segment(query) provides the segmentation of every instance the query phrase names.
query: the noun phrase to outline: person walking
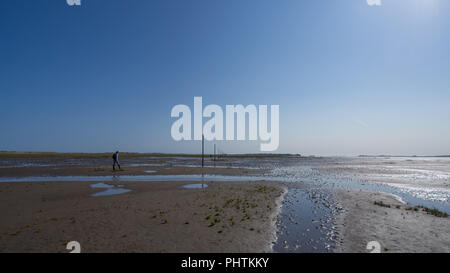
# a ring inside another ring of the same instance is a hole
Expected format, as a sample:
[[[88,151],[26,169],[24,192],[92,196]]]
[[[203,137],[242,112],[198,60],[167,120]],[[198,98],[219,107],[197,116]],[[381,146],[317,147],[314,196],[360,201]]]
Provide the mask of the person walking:
[[[121,169],[118,158],[119,156],[119,151],[117,151],[113,154],[112,159],[113,157],[113,172],[115,169],[115,165],[117,164],[119,168],[119,170]]]

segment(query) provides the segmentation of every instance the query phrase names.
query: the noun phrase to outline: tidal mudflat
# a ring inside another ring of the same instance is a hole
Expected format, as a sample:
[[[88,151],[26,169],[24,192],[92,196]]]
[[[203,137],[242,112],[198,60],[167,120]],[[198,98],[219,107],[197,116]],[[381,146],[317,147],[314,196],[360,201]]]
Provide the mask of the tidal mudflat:
[[[382,252],[450,252],[448,213],[450,209],[448,200],[450,189],[450,159],[444,158],[359,157],[331,158],[287,156],[223,156],[216,161],[206,158],[205,168],[201,168],[201,159],[197,156],[175,155],[131,155],[120,158],[123,170],[112,172],[109,157],[102,155],[46,155],[0,156],[0,206],[3,212],[0,227],[0,252],[65,252],[66,241],[79,240],[85,252],[336,252],[367,252],[366,245],[369,241],[380,241]]]
[[[3,212],[0,227],[0,252],[67,252],[66,245],[69,241],[77,241],[81,244],[82,252],[270,252],[275,238],[275,219],[284,190],[280,186],[261,183],[208,183],[208,187],[200,188],[182,187],[193,183],[175,182],[156,182],[150,183],[130,182],[123,185],[131,191],[121,194],[98,194],[111,189],[107,184],[92,188],[90,182],[26,182],[22,183],[1,183],[0,188],[0,208]]]

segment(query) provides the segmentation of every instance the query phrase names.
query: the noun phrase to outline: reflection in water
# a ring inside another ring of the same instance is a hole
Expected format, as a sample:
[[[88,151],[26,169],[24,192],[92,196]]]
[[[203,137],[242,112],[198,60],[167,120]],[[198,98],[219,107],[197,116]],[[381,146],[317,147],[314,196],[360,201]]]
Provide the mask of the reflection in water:
[[[128,165],[131,167],[145,167],[149,166],[154,167],[165,166],[165,164],[153,163],[133,163]]]
[[[290,166],[288,167],[276,168],[271,173],[272,176],[277,177],[282,181],[290,182],[294,185],[299,184],[307,185],[313,188],[318,188],[326,190],[344,189],[347,190],[361,190],[375,192],[381,192],[394,195],[411,205],[416,206],[423,206],[432,208],[436,208],[450,214],[450,204],[448,201],[450,194],[450,190],[446,189],[430,188],[426,189],[408,185],[400,184],[375,182],[354,178],[339,174],[326,172],[309,166]]]
[[[291,187],[288,192],[283,202],[282,210],[277,220],[277,240],[273,247],[274,251],[279,252],[299,252],[318,253],[331,252],[336,243],[337,234],[333,224],[334,220],[334,216],[338,209],[333,203],[329,192],[316,189]]]
[[[104,183],[98,183],[90,185],[91,188],[95,188],[106,189],[105,191],[95,193],[90,196],[92,196],[96,197],[101,196],[105,196],[121,194],[126,193],[131,191],[131,190],[123,188],[123,185],[118,185],[118,186],[106,184]]]
[[[100,181],[110,181],[114,182],[123,181],[149,182],[156,181],[212,181],[220,182],[263,181],[280,181],[280,178],[275,178],[259,176],[250,176],[204,175],[197,174],[199,175],[132,175],[110,176],[41,176],[19,177],[0,177],[0,182],[41,182],[62,181],[60,182],[69,181],[91,181],[95,182]]]
[[[207,186],[209,185],[205,184],[201,183],[203,184],[189,184],[181,186],[184,188],[191,189],[201,189],[209,187]]]

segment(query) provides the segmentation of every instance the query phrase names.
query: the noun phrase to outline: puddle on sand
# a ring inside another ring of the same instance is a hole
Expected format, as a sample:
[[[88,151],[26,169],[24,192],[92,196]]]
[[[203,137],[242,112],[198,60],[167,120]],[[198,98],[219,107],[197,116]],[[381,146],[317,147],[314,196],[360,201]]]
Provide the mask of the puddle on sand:
[[[4,165],[0,166],[0,168],[20,168],[37,167],[46,167],[57,166],[53,164],[49,164],[33,163],[19,163],[21,164],[13,165]]]
[[[191,189],[201,189],[206,188],[209,186],[206,184],[189,184],[181,186],[184,188]]]
[[[203,175],[199,174],[197,175],[131,175],[109,176],[41,176],[19,177],[0,177],[0,182],[43,182],[62,181],[60,182],[69,181],[80,181],[105,182],[113,181],[111,182],[126,181],[146,182],[157,181],[198,181],[200,182],[205,181],[228,182],[238,182],[261,181],[282,181],[278,178],[275,178],[259,176],[243,176],[209,175]]]
[[[133,163],[128,165],[131,167],[153,167],[166,166],[166,164],[154,163]]]
[[[259,167],[239,166],[231,165],[204,165],[203,168],[209,168],[228,169],[252,169],[257,170],[262,168]],[[194,168],[202,168],[201,164],[197,165],[189,164],[176,164],[171,166],[175,167],[179,167]]]
[[[131,191],[131,190],[123,188],[123,185],[120,185],[116,186],[103,183],[98,183],[90,185],[91,188],[96,188],[105,189],[105,191],[95,193],[91,195],[95,197],[102,196],[116,195],[126,193]]]

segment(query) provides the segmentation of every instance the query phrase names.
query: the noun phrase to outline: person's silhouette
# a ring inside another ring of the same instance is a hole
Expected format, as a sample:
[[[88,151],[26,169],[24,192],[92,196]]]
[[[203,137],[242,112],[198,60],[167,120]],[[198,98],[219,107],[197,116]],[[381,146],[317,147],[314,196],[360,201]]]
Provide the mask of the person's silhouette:
[[[112,159],[113,157],[113,170],[115,170],[115,165],[117,164],[119,168],[120,169],[121,169],[118,158],[119,154],[119,151],[117,151],[113,154]]]

